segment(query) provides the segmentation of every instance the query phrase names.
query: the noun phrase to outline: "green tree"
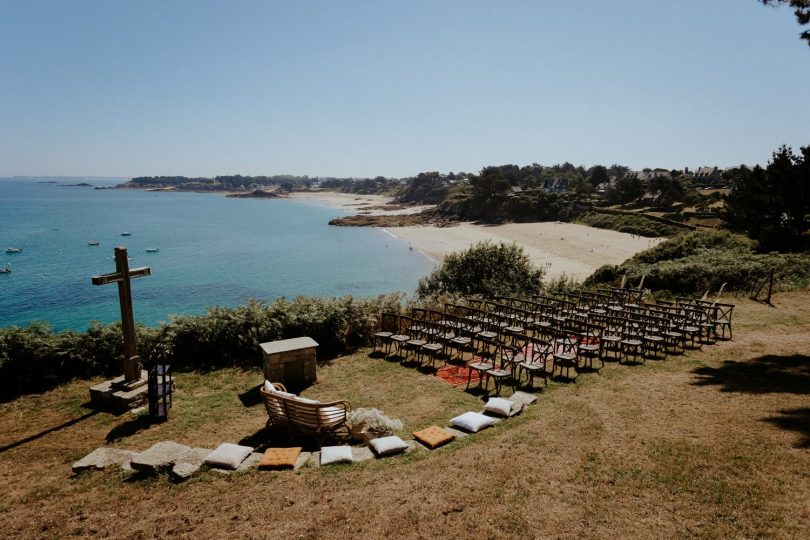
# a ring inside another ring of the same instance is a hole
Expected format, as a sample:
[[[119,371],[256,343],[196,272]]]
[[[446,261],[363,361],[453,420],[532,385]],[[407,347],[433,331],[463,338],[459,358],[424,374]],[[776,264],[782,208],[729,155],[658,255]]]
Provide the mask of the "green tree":
[[[800,155],[795,155],[790,147],[782,146],[773,155],[766,169],[756,167],[752,170],[741,168],[734,171],[735,188],[727,197],[724,218],[727,227],[733,230],[741,231],[758,240],[762,250],[787,250],[802,249],[807,243],[807,232],[810,228],[810,146],[801,148]]]
[[[625,176],[618,180],[615,187],[611,187],[607,190],[606,195],[607,201],[611,204],[626,204],[635,200],[642,196],[645,190],[645,186],[641,180],[634,176]]]
[[[516,244],[493,243],[487,240],[474,245],[467,250],[449,254],[440,267],[435,269],[428,277],[421,279],[416,293],[420,298],[443,293],[467,295],[481,294],[486,296],[499,295],[529,295],[539,293],[542,286],[543,270],[534,266],[526,253]]]
[[[607,168],[601,165],[597,165],[588,170],[588,178],[592,186],[597,186],[602,183],[609,181],[609,177]]]
[[[774,6],[787,5],[795,9],[794,13],[800,25],[805,25],[810,24],[810,0],[758,0],[765,5]],[[810,30],[806,30],[800,34],[800,38],[806,40],[810,46]]]

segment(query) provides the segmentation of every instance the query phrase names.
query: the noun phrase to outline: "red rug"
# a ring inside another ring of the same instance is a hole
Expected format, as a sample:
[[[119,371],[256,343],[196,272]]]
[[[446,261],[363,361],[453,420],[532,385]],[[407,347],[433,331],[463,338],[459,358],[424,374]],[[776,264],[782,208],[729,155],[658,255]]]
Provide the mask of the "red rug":
[[[479,374],[466,366],[460,366],[448,364],[437,370],[435,374],[436,377],[454,387],[466,386],[471,370],[472,372],[470,382],[471,385],[477,385],[480,378]]]

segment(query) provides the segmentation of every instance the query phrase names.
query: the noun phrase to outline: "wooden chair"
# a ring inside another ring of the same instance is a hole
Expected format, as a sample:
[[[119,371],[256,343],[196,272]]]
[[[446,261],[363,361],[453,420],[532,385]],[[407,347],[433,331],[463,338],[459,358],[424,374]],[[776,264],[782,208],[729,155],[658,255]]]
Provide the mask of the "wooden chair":
[[[528,387],[533,389],[533,380],[535,376],[541,375],[544,380],[544,385],[548,386],[548,377],[549,373],[548,364],[552,360],[553,352],[553,344],[549,341],[536,338],[531,338],[528,343],[524,361],[518,364],[517,383],[519,385],[523,374],[526,374]]]
[[[733,308],[735,307],[733,304],[715,303],[717,309],[716,320],[716,324],[721,330],[721,334],[720,339],[732,339],[733,336],[731,323]],[[728,329],[728,338],[725,337],[726,329]]]
[[[477,343],[476,350],[472,361],[467,364],[468,370],[468,378],[466,388],[469,389],[473,372],[478,375],[478,387],[483,389],[484,374],[489,370],[494,368],[496,364],[499,351],[499,343],[495,340],[483,338],[478,338]]]
[[[393,313],[383,313],[381,317],[380,326],[380,330],[376,332],[372,335],[372,353],[377,351],[378,346],[379,347],[385,346],[385,357],[389,356],[392,343],[391,338],[397,330],[398,324],[398,315]]]
[[[575,330],[565,327],[558,329],[554,342],[555,348],[553,355],[554,364],[553,371],[560,369],[560,376],[562,376],[563,367],[566,371],[566,378],[571,379],[570,370],[573,369],[576,374],[574,380],[578,376],[577,365],[577,352],[580,341],[580,337]]]

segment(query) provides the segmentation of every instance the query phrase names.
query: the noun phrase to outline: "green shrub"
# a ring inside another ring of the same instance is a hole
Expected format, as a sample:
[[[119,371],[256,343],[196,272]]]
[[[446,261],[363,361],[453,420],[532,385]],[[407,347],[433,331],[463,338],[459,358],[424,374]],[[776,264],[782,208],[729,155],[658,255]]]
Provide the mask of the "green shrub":
[[[641,215],[626,214],[620,215],[592,213],[587,213],[578,218],[575,222],[598,228],[613,230],[630,234],[634,234],[647,237],[657,237],[672,236],[684,230],[672,225],[668,225]]]
[[[632,283],[646,275],[645,286],[653,290],[666,290],[679,294],[701,294],[707,290],[716,291],[725,283],[726,290],[750,291],[773,270],[779,290],[805,288],[810,280],[810,254],[758,254],[754,252],[755,242],[745,237],[723,231],[704,232],[700,231],[679,235],[651,249],[639,253],[618,266],[605,265],[596,270],[586,281],[586,285],[612,284],[616,285],[625,274]]]
[[[253,300],[235,308],[214,307],[202,316],[180,316],[158,328],[138,327],[138,350],[145,360],[151,351],[160,345],[169,351],[169,359],[175,369],[210,369],[228,366],[260,366],[259,343],[307,335],[319,343],[318,358],[329,358],[367,343],[383,311],[399,311],[400,295],[387,295],[368,299],[355,299],[349,296],[337,298],[297,298],[292,301],[282,298],[269,304]],[[123,345],[120,324],[106,325],[94,322],[86,332],[68,332],[53,333],[45,323],[34,323],[22,328],[14,326],[0,329],[0,399],[8,399],[23,393],[42,391],[72,379],[120,373],[123,357]]]
[[[421,298],[439,294],[481,295],[485,296],[500,295],[538,294],[542,287],[543,270],[536,268],[521,247],[516,244],[495,243],[488,241],[483,241],[462,252],[451,253],[445,259],[442,265],[420,281],[416,294]]]

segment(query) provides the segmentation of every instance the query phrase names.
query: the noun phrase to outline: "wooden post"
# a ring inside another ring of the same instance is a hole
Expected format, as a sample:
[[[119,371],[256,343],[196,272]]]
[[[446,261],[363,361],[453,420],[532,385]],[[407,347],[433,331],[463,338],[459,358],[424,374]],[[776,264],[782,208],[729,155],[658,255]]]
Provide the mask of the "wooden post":
[[[130,281],[135,278],[151,275],[151,270],[148,266],[129,270],[127,249],[123,247],[115,247],[115,254],[116,272],[111,274],[97,275],[92,277],[92,284],[97,285],[102,285],[110,283],[117,283],[118,287],[123,334],[124,352],[123,370],[124,374],[124,386],[141,380],[141,370],[140,359],[137,354],[137,346]]]
[[[766,303],[771,304],[771,298],[773,286],[774,271],[775,270],[771,269],[769,275],[769,281],[767,297]]]

